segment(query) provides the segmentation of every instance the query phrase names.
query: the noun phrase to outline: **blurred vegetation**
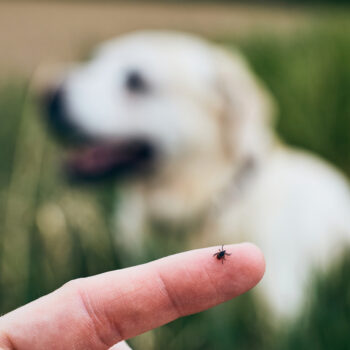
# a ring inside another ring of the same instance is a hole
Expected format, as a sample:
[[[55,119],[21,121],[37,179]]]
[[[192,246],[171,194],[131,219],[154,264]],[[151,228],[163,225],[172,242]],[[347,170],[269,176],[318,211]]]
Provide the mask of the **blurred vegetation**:
[[[40,112],[25,82],[17,80],[0,85],[0,157],[1,161],[0,176],[0,313],[4,313],[20,305],[49,292],[71,279],[122,267],[119,260],[118,247],[114,247],[112,236],[111,214],[114,204],[114,184],[109,182],[90,187],[69,185],[64,180],[59,167],[60,149],[47,135],[45,128],[39,117]],[[338,27],[330,21],[329,26],[316,27],[308,32],[292,34],[282,37],[277,34],[266,36],[256,35],[234,42],[229,38],[219,38],[218,41],[228,46],[238,45],[247,56],[254,69],[272,91],[280,107],[277,129],[282,138],[289,143],[318,153],[350,174],[350,46],[350,28],[346,26]],[[250,293],[206,312],[176,321],[132,340],[136,349],[262,349],[349,349],[350,299],[350,258],[336,264],[326,276],[315,275],[313,298],[308,309],[296,323],[278,331],[270,324],[268,315]],[[165,251],[157,247],[145,260],[163,255]]]
[[[277,130],[284,140],[288,143],[308,149],[319,154],[337,165],[350,174],[350,140],[349,136],[350,124],[350,25],[337,28],[322,27],[316,32],[300,33],[285,40],[285,38],[254,38],[247,42],[243,42],[240,46],[249,58],[255,70],[272,92],[279,104],[280,112],[277,122]]]

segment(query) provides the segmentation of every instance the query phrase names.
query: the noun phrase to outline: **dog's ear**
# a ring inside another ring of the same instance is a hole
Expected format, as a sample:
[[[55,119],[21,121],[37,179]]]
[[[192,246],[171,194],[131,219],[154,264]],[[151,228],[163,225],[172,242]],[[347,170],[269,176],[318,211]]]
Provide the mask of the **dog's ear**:
[[[240,54],[236,52],[229,52],[217,47],[214,51],[216,69],[218,73],[217,78],[217,88],[222,98],[222,113],[223,137],[225,138],[226,146],[231,155],[235,160],[240,161],[250,158],[261,158],[273,141],[272,124],[276,110],[274,100],[262,83],[255,77],[248,65]]]

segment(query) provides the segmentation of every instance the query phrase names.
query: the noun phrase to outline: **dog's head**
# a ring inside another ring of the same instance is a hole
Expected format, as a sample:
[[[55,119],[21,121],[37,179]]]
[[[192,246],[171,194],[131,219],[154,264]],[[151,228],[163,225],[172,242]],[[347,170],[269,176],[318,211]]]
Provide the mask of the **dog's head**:
[[[45,104],[50,124],[54,130],[67,139],[75,150],[68,159],[68,170],[76,178],[100,178],[108,174],[118,175],[131,171],[135,173],[151,168],[156,169],[170,163],[175,164],[182,159],[211,159],[224,156],[238,162],[245,157],[258,155],[263,152],[269,140],[269,123],[271,115],[271,100],[265,90],[255,78],[239,54],[226,52],[220,48],[194,37],[175,33],[141,32],[124,36],[108,42],[97,49],[91,60],[71,69],[56,87],[46,94]]]

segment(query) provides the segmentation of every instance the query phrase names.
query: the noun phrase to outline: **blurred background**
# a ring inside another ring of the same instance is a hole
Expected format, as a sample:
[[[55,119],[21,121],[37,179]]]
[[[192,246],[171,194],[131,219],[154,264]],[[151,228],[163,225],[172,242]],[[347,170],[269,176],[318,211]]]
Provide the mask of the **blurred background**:
[[[122,267],[112,240],[111,214],[115,204],[114,183],[106,182],[90,186],[72,186],[65,182],[60,167],[60,148],[47,133],[41,119],[41,112],[31,88],[32,77],[38,67],[43,64],[84,59],[95,44],[114,35],[137,29],[174,29],[196,33],[229,47],[237,46],[243,51],[256,73],[263,79],[278,101],[280,112],[277,124],[277,132],[288,143],[315,152],[350,174],[350,11],[349,0],[317,1],[288,0],[274,3],[195,1],[191,2],[171,1],[156,2],[110,1],[18,1],[0,2],[0,290],[0,315],[53,290],[69,280]],[[326,275],[314,276],[314,304],[311,311],[301,316],[295,323],[277,330],[257,310],[256,301],[248,294],[226,304],[200,314],[182,319],[131,340],[134,349],[283,349],[349,349],[350,301],[350,259],[345,259]],[[145,256],[145,261],[158,256]],[[163,249],[155,249],[161,257]]]

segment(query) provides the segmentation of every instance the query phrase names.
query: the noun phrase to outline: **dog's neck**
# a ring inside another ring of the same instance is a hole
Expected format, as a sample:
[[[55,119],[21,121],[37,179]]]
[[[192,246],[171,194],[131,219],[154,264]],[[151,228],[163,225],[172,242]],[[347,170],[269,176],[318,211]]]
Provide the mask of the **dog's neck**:
[[[208,212],[209,215],[220,215],[228,205],[234,205],[235,202],[243,198],[248,190],[249,186],[256,176],[259,168],[259,161],[252,157],[247,157],[236,170],[232,174],[230,179],[222,188],[211,201],[213,202],[209,205]]]
[[[163,174],[152,181],[144,185],[142,190],[150,215],[156,219],[178,222],[190,220],[202,214],[207,214],[216,211],[220,211],[226,202],[237,200],[242,197],[251,180],[256,169],[257,162],[252,158],[248,158],[243,160],[234,167],[231,162],[226,159],[219,158],[212,161],[202,160],[192,161],[182,165],[181,168],[169,167]]]

